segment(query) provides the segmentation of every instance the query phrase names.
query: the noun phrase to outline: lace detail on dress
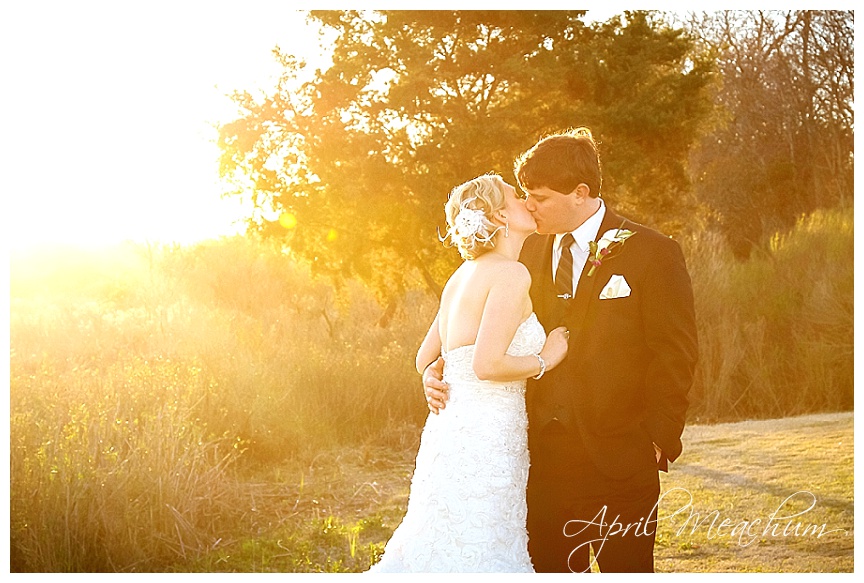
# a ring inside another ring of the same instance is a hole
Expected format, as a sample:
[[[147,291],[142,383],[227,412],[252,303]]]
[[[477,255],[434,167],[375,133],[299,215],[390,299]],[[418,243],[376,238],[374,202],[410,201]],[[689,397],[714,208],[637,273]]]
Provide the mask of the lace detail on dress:
[[[456,348],[445,354],[444,377],[450,387],[450,398],[446,408],[437,415],[429,414],[422,434],[405,517],[387,544],[381,561],[372,568],[372,572],[533,572],[527,546],[525,490],[528,476],[527,421],[524,399],[525,381],[504,383],[478,380],[471,365],[473,345]],[[547,335],[533,313],[519,327],[507,352],[516,356],[535,354],[542,348]]]

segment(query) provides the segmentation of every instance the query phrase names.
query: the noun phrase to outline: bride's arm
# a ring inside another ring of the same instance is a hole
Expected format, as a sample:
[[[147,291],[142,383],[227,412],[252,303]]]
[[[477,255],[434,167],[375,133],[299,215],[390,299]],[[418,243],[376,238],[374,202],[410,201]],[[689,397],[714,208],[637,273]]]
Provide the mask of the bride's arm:
[[[536,356],[514,356],[505,354],[517,330],[530,306],[529,291],[531,280],[529,272],[521,263],[514,262],[505,266],[496,274],[485,304],[476,340],[473,361],[473,369],[479,379],[503,382],[524,379],[538,375],[541,371],[540,362]],[[557,365],[563,357],[559,350],[552,354],[545,354],[541,350],[541,357],[546,361],[546,371]]]
[[[437,314],[419,348],[416,358],[415,365],[418,373],[423,374],[427,366],[437,360],[441,352],[442,345],[439,330],[439,319]]]

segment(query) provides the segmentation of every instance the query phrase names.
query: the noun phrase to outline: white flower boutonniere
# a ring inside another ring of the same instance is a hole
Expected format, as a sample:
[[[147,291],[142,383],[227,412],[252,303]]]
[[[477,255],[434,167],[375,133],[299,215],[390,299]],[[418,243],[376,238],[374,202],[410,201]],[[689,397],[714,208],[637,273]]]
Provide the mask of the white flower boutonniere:
[[[597,242],[593,241],[589,242],[589,255],[588,260],[591,264],[591,267],[587,274],[588,277],[592,276],[597,267],[600,267],[604,261],[610,259],[614,256],[613,252],[620,249],[626,240],[636,233],[623,228],[623,222],[620,228],[606,231]]]

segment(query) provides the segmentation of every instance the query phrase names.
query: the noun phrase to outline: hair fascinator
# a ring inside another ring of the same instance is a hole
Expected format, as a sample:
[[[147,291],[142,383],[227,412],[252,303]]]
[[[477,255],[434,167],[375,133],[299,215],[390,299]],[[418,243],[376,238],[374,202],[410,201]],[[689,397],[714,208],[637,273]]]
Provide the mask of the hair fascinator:
[[[439,231],[439,240],[445,244],[449,238],[451,245],[456,245],[464,259],[473,258],[475,249],[478,245],[493,244],[492,237],[503,227],[494,225],[487,217],[483,210],[471,208],[467,205],[478,199],[473,198],[463,201],[457,214],[448,228],[445,236],[441,237]]]

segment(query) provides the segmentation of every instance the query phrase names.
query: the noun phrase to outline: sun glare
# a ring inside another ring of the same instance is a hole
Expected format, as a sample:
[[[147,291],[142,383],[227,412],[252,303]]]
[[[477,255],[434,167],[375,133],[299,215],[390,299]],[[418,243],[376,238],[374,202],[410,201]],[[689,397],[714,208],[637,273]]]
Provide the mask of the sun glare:
[[[279,222],[282,227],[289,230],[294,229],[297,225],[297,219],[295,215],[291,213],[287,212],[283,212],[279,217]]]
[[[229,3],[181,4],[157,2],[144,5],[87,2],[55,3],[48,12],[22,2],[13,5],[10,16],[24,24],[3,39],[6,54],[21,55],[9,63],[8,86],[18,88],[4,95],[8,111],[15,112],[6,143],[14,144],[3,186],[8,224],[4,235],[12,251],[50,245],[100,246],[128,240],[187,243],[240,232],[251,210],[238,199],[221,199],[224,188],[217,178],[216,124],[232,120],[238,111],[227,95],[236,90],[255,92],[273,85],[280,71],[272,52],[276,46],[314,68],[326,67],[328,57],[317,28],[306,22],[306,14],[281,1],[256,2],[240,10]],[[296,218],[283,216],[279,221],[287,230],[296,227]]]
[[[15,145],[4,181],[8,225],[5,236],[14,251],[47,244],[99,246],[128,240],[187,243],[242,231],[242,219],[251,213],[239,200],[220,198],[224,187],[218,180],[215,124],[231,120],[238,112],[227,95],[236,90],[257,91],[273,84],[280,69],[271,52],[277,46],[315,65],[318,54],[318,32],[305,22],[305,14],[282,2],[257,3],[242,11],[227,3],[208,4],[205,12],[200,4],[103,4],[98,3],[54,4],[49,12],[21,3],[11,10],[18,21],[40,25],[24,27],[3,41],[19,58],[11,63],[11,101],[7,110],[16,112],[7,141]]]

